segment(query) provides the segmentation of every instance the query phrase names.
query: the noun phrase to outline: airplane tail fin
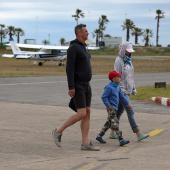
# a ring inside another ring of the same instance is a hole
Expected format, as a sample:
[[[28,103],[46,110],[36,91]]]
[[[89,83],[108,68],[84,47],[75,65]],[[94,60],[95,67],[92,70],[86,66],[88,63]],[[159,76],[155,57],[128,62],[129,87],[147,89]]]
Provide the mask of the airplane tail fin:
[[[13,53],[14,54],[18,54],[22,53],[22,52],[15,42],[12,40],[14,39],[10,39],[10,43]]]

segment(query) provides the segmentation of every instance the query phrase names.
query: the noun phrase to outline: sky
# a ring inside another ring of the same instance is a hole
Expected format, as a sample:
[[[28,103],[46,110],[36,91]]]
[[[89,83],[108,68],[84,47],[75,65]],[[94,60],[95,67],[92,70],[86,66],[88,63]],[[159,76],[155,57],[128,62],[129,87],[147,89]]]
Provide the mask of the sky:
[[[75,39],[74,28],[76,26],[76,22],[72,15],[76,14],[76,9],[80,9],[84,13],[85,17],[78,20],[79,24],[81,23],[86,24],[89,34],[89,38],[95,42],[95,38],[92,37],[92,32],[98,28],[98,20],[101,15],[106,15],[109,21],[106,25],[106,29],[103,34],[108,34],[114,37],[121,37],[124,42],[126,39],[126,30],[122,31],[122,26],[126,18],[133,21],[136,27],[143,29],[151,29],[153,33],[153,37],[151,39],[151,44],[156,45],[156,30],[157,20],[155,19],[156,15],[156,10],[160,9],[160,10],[164,12],[165,18],[160,20],[159,35],[159,43],[163,46],[167,46],[170,42],[170,0],[117,0],[116,2],[113,0],[88,0],[84,1],[72,0],[63,0],[65,1],[57,0],[14,0],[0,0],[0,24],[4,24],[6,26],[12,26],[23,29],[26,35],[21,37],[20,43],[23,43],[24,39],[36,39],[38,44],[42,44],[42,41],[46,39],[53,45],[60,45],[60,39],[64,37],[66,41],[70,41]],[[134,37],[130,35],[130,43],[135,44]],[[138,43],[144,44],[142,36],[138,38]],[[17,41],[16,35],[13,41]],[[9,37],[8,37],[3,41],[8,41]]]

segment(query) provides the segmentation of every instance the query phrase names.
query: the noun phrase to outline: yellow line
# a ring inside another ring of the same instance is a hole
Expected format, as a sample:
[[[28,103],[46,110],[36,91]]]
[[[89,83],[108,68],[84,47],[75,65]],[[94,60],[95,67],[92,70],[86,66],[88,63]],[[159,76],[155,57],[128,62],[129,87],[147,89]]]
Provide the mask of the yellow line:
[[[115,151],[120,152],[125,152],[130,149],[127,147],[120,147]]]
[[[101,164],[98,162],[92,162],[76,170],[90,170],[95,167]]]
[[[153,131],[152,131],[149,133],[147,133],[151,136],[153,136],[157,135],[163,131],[165,130],[163,129],[157,129]]]

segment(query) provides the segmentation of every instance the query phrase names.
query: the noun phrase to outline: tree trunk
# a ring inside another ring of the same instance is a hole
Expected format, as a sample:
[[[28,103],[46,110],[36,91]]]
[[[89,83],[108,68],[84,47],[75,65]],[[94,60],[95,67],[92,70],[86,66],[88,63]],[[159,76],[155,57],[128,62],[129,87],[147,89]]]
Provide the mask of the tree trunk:
[[[158,46],[159,33],[159,16],[157,19],[157,27],[156,40],[156,46]]]
[[[129,28],[127,28],[126,42],[127,41],[129,41]]]

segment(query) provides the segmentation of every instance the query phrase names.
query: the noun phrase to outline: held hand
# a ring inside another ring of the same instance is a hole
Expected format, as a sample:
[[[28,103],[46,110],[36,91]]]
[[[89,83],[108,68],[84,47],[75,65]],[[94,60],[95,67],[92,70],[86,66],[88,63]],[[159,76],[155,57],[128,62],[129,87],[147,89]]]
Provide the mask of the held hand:
[[[128,110],[129,109],[132,109],[131,105],[127,105]]]
[[[110,105],[109,104],[108,109],[112,110],[114,108]]]
[[[131,92],[133,93],[132,94],[135,96],[137,95],[137,91],[135,90]]]
[[[73,97],[75,94],[75,89],[71,89],[70,91],[69,89],[68,95],[69,93],[70,97]]]

